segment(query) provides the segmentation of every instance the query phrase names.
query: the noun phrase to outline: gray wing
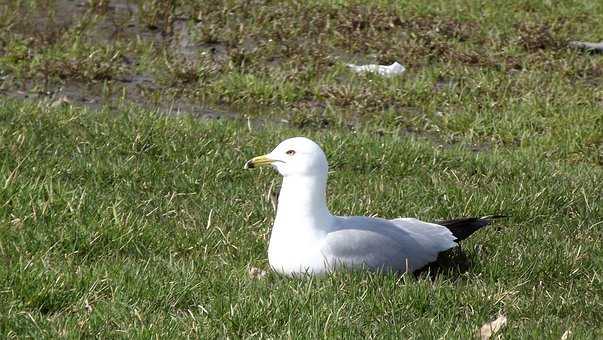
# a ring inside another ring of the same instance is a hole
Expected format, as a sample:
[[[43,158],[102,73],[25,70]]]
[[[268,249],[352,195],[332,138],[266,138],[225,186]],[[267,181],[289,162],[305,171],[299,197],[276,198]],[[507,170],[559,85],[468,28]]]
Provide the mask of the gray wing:
[[[353,267],[365,266],[371,269],[377,269],[401,271],[414,271],[437,259],[440,252],[455,246],[454,237],[446,228],[412,219],[387,220],[367,217],[337,217],[333,230],[327,234],[323,248],[323,254],[331,265],[343,265]]]

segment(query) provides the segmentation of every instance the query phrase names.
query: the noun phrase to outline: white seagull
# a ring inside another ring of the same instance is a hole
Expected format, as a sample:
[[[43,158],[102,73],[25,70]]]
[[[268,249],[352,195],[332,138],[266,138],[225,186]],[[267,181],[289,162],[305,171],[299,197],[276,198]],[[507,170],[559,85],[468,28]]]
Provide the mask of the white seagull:
[[[436,260],[439,253],[457,246],[457,242],[467,237],[477,230],[489,224],[491,218],[500,217],[466,218],[440,222],[436,224],[425,222],[412,218],[387,219],[359,216],[333,216],[326,206],[326,188],[328,172],[328,164],[325,154],[315,142],[302,136],[284,140],[269,154],[255,157],[245,163],[245,169],[269,164],[283,176],[276,215],[269,242],[268,255],[270,266],[277,272],[290,276],[303,274],[320,275],[339,269],[361,269],[402,272],[415,271]]]

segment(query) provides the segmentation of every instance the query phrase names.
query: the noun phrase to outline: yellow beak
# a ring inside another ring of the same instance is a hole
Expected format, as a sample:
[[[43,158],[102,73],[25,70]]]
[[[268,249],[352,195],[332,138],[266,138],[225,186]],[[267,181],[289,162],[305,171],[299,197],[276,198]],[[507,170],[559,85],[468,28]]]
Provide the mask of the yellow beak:
[[[275,161],[271,159],[266,155],[261,155],[263,156],[258,156],[251,159],[246,162],[244,166],[244,169],[250,169],[254,168],[258,166],[264,166],[272,164]]]

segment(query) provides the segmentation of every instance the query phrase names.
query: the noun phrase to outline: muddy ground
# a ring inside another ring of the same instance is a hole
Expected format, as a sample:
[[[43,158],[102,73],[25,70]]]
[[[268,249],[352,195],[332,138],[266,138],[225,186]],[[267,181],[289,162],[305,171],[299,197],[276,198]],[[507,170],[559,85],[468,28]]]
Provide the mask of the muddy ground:
[[[39,8],[34,21],[27,24],[16,22],[11,29],[21,34],[24,39],[36,40],[48,44],[81,23],[81,18],[92,15],[91,20],[94,29],[85,30],[88,36],[100,44],[121,40],[142,41],[147,44],[168,49],[191,69],[197,64],[199,55],[208,54],[215,60],[225,59],[226,47],[221,43],[203,44],[196,44],[192,41],[190,28],[187,24],[191,18],[185,16],[170,18],[170,23],[148,24],[143,23],[140,17],[141,5],[128,0],[99,1],[65,0],[47,1],[48,8]],[[170,92],[170,86],[158,82],[152,73],[136,70],[138,56],[134,54],[119,55],[121,65],[128,71],[121,72],[119,77],[108,76],[95,79],[78,79],[78,77],[62,77],[59,81],[47,79],[25,79],[9,74],[0,74],[0,94],[10,98],[14,98],[42,100],[53,106],[64,105],[76,105],[96,110],[101,108],[116,109],[123,105],[135,105],[145,109],[171,115],[186,114],[201,118],[234,118],[239,116],[226,106],[208,106],[196,100]]]

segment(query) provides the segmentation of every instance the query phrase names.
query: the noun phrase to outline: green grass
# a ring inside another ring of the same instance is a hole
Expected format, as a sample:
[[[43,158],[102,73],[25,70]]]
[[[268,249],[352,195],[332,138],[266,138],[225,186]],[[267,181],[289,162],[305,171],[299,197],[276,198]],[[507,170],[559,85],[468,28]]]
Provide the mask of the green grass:
[[[603,36],[603,6],[598,2],[589,0],[554,3],[543,1],[509,1],[504,5],[481,1],[433,1],[428,4],[414,1],[380,1],[370,5],[359,1],[259,2],[247,6],[244,1],[215,2],[187,0],[174,2],[152,1],[98,0],[86,2],[79,6],[68,0],[20,0],[0,5],[0,76],[4,77],[0,89],[14,95],[19,90],[32,96],[51,97],[66,95],[75,103],[87,103],[90,99],[109,104],[126,99],[149,108],[183,105],[192,114],[200,104],[243,114],[254,119],[287,120],[292,127],[324,126],[345,128],[349,125],[394,130],[402,128],[423,133],[436,133],[480,144],[493,143],[504,145],[529,142],[547,130],[573,123],[576,129],[586,131],[603,125],[599,117],[595,124],[588,119],[601,112],[603,69],[601,58],[567,48],[570,40],[596,40]],[[345,67],[346,63],[390,63],[397,60],[409,68],[404,76],[394,79],[354,75]],[[582,133],[575,142],[588,148],[601,143],[601,133]],[[562,139],[567,145],[572,136]]]
[[[242,171],[245,159],[268,150],[284,137],[298,135],[301,131],[272,125],[250,130],[238,123],[162,117],[138,111],[90,112],[76,108],[49,109],[42,105],[8,101],[0,109],[0,261],[0,333],[6,336],[142,336],[159,335],[299,337],[469,337],[481,324],[504,312],[509,318],[506,337],[558,337],[568,329],[577,337],[600,337],[603,309],[601,222],[603,216],[600,185],[603,171],[599,165],[562,159],[555,153],[542,153],[537,146],[475,152],[463,147],[439,148],[428,141],[405,136],[378,136],[369,132],[319,131],[304,133],[322,143],[333,165],[328,198],[333,212],[341,214],[378,214],[385,217],[412,216],[427,219],[504,212],[512,217],[472,237],[464,246],[472,266],[467,271],[445,270],[434,278],[344,272],[323,278],[287,279],[271,273],[263,281],[250,278],[246,272],[250,266],[267,269],[266,253],[268,232],[274,213],[265,192],[279,178],[271,171]]]
[[[504,313],[510,321],[501,333],[504,338],[558,338],[569,329],[573,338],[603,338],[603,204],[603,57],[567,48],[570,40],[600,40],[603,35],[603,7],[598,1],[506,1],[378,1],[373,4],[357,1],[231,1],[121,1],[15,0],[0,5],[0,337],[143,337],[160,336],[300,338],[337,337],[404,338],[469,338],[484,323]],[[340,272],[323,278],[289,279],[270,273],[262,281],[248,277],[249,267],[268,269],[266,249],[274,213],[267,192],[281,182],[273,171],[242,171],[245,159],[268,151],[284,138],[298,135],[309,136],[323,145],[330,161],[329,206],[334,213],[347,215],[412,216],[427,220],[506,212],[511,217],[476,234],[463,245],[470,264],[466,271],[453,265],[435,275],[403,276]],[[397,60],[409,69],[403,76],[391,79],[351,74],[345,63],[390,63]],[[233,113],[234,119],[196,120],[206,110]],[[175,111],[190,113],[176,117],[168,115]]]

